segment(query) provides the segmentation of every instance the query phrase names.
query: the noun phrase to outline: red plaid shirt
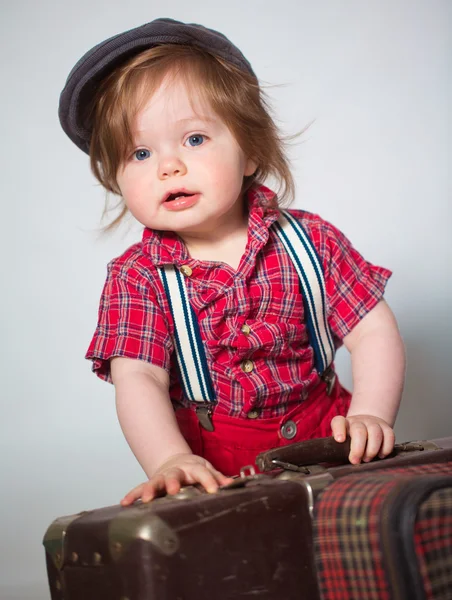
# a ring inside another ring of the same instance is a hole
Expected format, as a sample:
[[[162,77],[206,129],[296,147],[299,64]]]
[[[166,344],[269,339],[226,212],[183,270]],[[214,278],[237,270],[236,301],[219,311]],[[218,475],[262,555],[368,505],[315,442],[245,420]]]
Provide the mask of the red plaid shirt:
[[[93,370],[102,378],[110,382],[109,358],[121,356],[147,361],[170,372],[170,395],[174,403],[186,405],[178,379],[173,342],[173,323],[167,300],[156,267],[168,264],[189,265],[193,274],[186,278],[189,300],[197,316],[206,350],[208,365],[218,404],[216,412],[231,416],[245,416],[251,408],[259,408],[262,418],[282,415],[312,391],[319,383],[305,324],[303,303],[296,271],[280,240],[270,226],[279,217],[274,202],[274,193],[263,186],[248,192],[249,208],[248,244],[237,272],[225,263],[191,259],[182,240],[175,233],[144,230],[142,241],[134,245],[108,265],[108,274],[100,302],[97,327],[85,358],[93,359]],[[327,316],[336,347],[340,346],[343,338],[380,300],[391,271],[367,263],[341,232],[318,216],[302,210],[290,210],[307,231],[322,261],[327,293]],[[249,358],[255,366],[251,372],[244,372],[240,365]],[[243,325],[249,326],[249,332],[242,332]]]

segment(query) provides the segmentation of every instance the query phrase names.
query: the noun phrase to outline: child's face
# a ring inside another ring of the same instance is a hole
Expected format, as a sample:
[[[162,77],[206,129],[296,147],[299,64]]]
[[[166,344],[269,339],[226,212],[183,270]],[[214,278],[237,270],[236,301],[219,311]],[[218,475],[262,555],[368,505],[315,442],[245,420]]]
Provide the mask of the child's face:
[[[212,233],[224,224],[231,225],[231,220],[243,220],[241,190],[244,176],[253,174],[256,169],[255,163],[246,157],[228,128],[210,108],[203,105],[197,95],[191,100],[183,83],[177,79],[168,84],[164,81],[141,112],[137,115],[135,138],[135,149],[128,161],[118,170],[117,181],[126,204],[136,219],[149,228],[195,234]],[[186,192],[189,196],[168,200],[168,195],[174,193],[179,196],[178,192]]]

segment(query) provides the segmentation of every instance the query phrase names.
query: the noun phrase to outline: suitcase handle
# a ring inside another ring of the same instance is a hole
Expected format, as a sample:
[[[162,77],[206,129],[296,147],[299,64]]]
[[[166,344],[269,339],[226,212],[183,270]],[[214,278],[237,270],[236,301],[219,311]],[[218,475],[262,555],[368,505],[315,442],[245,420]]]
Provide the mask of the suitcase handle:
[[[332,437],[320,438],[299,442],[276,448],[260,453],[256,458],[256,464],[260,471],[269,471],[278,468],[283,468],[291,470],[301,470],[301,467],[322,463],[330,463],[349,464],[349,458],[351,439],[348,435],[344,442],[338,442]],[[415,451],[428,451],[441,449],[431,441],[416,441],[395,445],[393,452],[386,458],[391,458]],[[373,460],[382,460],[376,458]]]

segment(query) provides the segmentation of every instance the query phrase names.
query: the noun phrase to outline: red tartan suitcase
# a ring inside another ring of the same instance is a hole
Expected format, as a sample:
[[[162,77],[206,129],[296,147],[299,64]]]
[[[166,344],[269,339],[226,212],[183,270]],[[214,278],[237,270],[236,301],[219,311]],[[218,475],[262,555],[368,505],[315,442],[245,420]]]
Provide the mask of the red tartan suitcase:
[[[323,492],[314,512],[315,559],[321,596],[325,600],[364,600],[376,598],[380,600],[451,600],[452,593],[452,462],[375,471],[370,474],[353,474],[337,480]]]
[[[340,573],[330,567],[328,549],[328,521],[313,530],[313,515],[320,515],[324,495],[343,481],[364,479],[365,473],[373,480],[396,467],[404,471],[408,465],[431,465],[430,471],[452,473],[452,438],[425,443],[402,444],[395,457],[360,465],[331,466],[327,464],[346,459],[347,447],[328,438],[322,440],[312,440],[264,453],[256,460],[261,470],[285,466],[284,472],[245,476],[213,495],[206,494],[194,487],[187,488],[175,497],[160,498],[149,504],[137,503],[130,507],[113,506],[57,519],[50,525],[44,538],[51,600],[193,600],[251,598],[270,600],[318,599],[333,590],[342,576],[348,577],[346,565],[339,566]],[[378,591],[367,596],[345,595],[336,598],[379,598]],[[343,539],[343,533],[336,533],[337,539]],[[429,543],[426,538],[417,545]]]
[[[314,475],[307,478],[311,486],[311,505],[313,520],[313,565],[308,577],[316,576],[319,587],[318,592],[305,597],[326,600],[452,600],[452,455],[452,438],[443,438],[429,442],[412,442],[399,447],[397,458],[356,466],[334,467],[326,473],[333,481],[326,485]],[[276,449],[259,456],[256,462],[262,470],[279,465],[291,470],[310,471],[309,467],[297,466],[298,444],[281,449]],[[416,453],[416,445],[421,447],[426,454]],[[335,451],[332,445],[328,451]]]

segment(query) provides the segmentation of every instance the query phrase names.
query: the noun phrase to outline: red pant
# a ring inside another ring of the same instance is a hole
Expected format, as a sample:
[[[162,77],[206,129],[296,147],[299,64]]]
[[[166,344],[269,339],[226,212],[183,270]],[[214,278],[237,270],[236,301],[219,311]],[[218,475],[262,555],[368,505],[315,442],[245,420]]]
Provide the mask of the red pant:
[[[331,395],[326,396],[324,383],[319,385],[312,397],[298,405],[282,417],[250,419],[213,414],[214,432],[209,432],[201,426],[194,410],[190,408],[177,409],[176,416],[181,432],[195,454],[202,456],[221,472],[228,476],[238,475],[242,466],[255,465],[255,458],[260,452],[299,441],[331,435],[331,419],[337,415],[346,415],[351,399],[351,394],[336,382]],[[288,440],[281,436],[281,428],[289,419],[297,425],[297,433],[293,439]]]

